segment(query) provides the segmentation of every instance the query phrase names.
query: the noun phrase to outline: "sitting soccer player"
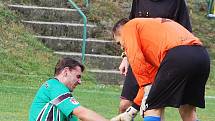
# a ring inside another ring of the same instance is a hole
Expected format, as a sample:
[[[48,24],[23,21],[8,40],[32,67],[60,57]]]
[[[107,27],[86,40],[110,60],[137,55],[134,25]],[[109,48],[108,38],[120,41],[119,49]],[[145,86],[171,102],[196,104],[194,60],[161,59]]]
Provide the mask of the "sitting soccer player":
[[[77,85],[81,84],[81,77],[82,73],[84,70],[84,66],[77,61],[71,58],[63,58],[58,61],[58,62],[55,68],[55,77],[48,80],[41,86],[36,95],[30,109],[29,121],[76,121],[79,119],[85,121],[107,121],[107,120],[98,114],[80,105],[78,101],[71,95],[71,93],[75,88]]]

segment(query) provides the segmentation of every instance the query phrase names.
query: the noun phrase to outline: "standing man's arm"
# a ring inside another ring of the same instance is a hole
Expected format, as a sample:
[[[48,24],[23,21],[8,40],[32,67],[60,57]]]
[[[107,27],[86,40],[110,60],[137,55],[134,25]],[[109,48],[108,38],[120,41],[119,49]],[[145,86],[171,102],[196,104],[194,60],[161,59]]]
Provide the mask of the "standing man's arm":
[[[177,13],[176,18],[176,22],[177,22],[187,29],[188,31],[192,32],[192,28],[190,20],[189,13],[186,2],[184,1],[186,0],[178,0],[181,2],[177,2],[180,4],[177,5],[178,9],[176,15]]]
[[[80,106],[78,107],[73,110],[73,115],[77,116],[81,121],[109,121],[103,117],[95,112],[86,108],[82,106]]]

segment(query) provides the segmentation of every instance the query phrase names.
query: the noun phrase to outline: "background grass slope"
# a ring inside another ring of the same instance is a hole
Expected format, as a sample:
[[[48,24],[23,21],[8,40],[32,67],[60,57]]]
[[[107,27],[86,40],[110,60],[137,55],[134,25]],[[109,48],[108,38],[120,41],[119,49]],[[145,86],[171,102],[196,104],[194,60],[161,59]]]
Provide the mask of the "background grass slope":
[[[6,7],[7,6],[0,1],[0,56],[1,54],[0,61],[0,98],[1,102],[0,107],[0,121],[24,121],[28,120],[28,109],[30,105],[37,90],[44,81],[53,76],[53,69],[59,57],[53,55],[53,51],[47,48],[32,35],[30,30],[26,29],[20,22],[20,18],[17,16]],[[85,75],[83,80],[90,80],[90,76]]]
[[[19,23],[19,18],[17,17],[10,11],[0,2],[0,56],[1,54],[0,61],[0,98],[1,102],[0,107],[0,121],[11,121],[16,120],[23,121],[27,120],[28,110],[29,105],[33,98],[35,91],[31,92],[31,88],[38,88],[43,81],[45,79],[52,74],[53,70],[51,69],[56,61],[56,57],[52,55],[52,51],[45,47],[33,37],[23,25]],[[26,86],[26,89],[21,88]]]

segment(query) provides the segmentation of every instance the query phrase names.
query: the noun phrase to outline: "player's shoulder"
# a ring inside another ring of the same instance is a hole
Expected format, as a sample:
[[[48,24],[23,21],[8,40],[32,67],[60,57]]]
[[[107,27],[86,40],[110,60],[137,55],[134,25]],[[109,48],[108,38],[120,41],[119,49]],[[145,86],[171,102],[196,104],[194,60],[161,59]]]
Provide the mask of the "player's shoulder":
[[[65,89],[63,88],[67,89],[65,85],[55,78],[51,78],[47,80],[42,86],[47,89]]]
[[[51,78],[49,79],[44,83],[52,84],[50,85],[56,85],[60,84],[59,80],[55,78]]]
[[[54,78],[50,79],[49,79],[42,85],[42,89],[45,93],[46,92],[50,94],[55,94],[56,93],[57,94],[70,93],[69,89],[62,83],[58,80]]]

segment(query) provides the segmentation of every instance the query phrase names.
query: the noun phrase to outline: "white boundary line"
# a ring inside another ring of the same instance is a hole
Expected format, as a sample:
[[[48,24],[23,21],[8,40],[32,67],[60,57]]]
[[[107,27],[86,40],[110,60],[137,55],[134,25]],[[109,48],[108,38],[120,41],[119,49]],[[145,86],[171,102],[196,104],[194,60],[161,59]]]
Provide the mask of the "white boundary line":
[[[215,99],[215,96],[205,96],[205,98],[210,99]]]
[[[40,77],[47,76],[47,77],[49,76],[45,75],[40,74],[42,75],[30,74],[22,74],[10,73],[4,72],[0,72],[0,75],[4,75],[13,76],[17,76],[21,77],[19,76],[24,77]]]

